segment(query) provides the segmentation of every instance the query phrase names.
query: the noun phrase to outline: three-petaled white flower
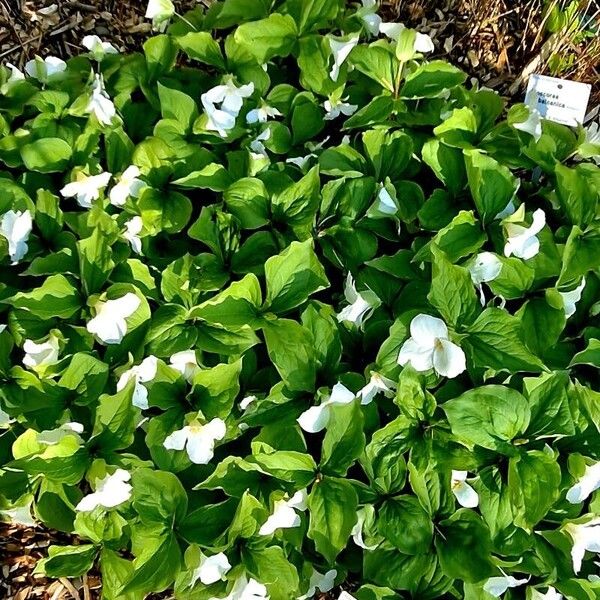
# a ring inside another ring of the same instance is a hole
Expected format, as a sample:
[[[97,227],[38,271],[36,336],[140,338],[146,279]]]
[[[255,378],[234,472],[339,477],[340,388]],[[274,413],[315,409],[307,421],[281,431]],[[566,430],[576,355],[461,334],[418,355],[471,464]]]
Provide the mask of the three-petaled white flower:
[[[565,498],[571,503],[575,504],[583,502],[589,497],[591,493],[600,488],[600,461],[592,465],[586,465],[584,473],[578,481],[568,491]]]
[[[145,410],[149,408],[148,399],[148,389],[142,384],[150,382],[156,377],[158,364],[156,356],[150,355],[143,360],[140,364],[132,367],[123,373],[120,377],[117,384],[117,391],[124,389],[129,381],[133,379],[135,381],[132,399],[132,404],[140,409]]]
[[[283,498],[275,501],[272,514],[268,517],[266,521],[259,530],[259,535],[270,535],[278,529],[293,528],[301,525],[301,519],[297,511],[305,511],[307,507],[307,491],[305,489],[297,491],[290,499]]]
[[[308,589],[306,593],[298,598],[297,600],[307,600],[313,597],[318,590],[323,594],[330,591],[334,587],[337,574],[337,570],[332,569],[323,574],[313,568],[313,571],[310,577]]]
[[[586,285],[586,280],[583,276],[581,283],[573,290],[566,292],[559,292],[560,296],[562,297],[564,308],[565,315],[567,319],[571,317],[576,311],[576,305],[581,299],[583,291]]]
[[[340,70],[342,65],[345,61],[354,47],[359,43],[359,35],[354,35],[347,40],[341,39],[337,39],[333,37],[329,37],[329,43],[333,58],[333,65],[329,74],[332,81],[336,82],[339,76]]]
[[[132,164],[120,176],[116,184],[110,191],[109,195],[110,203],[115,206],[120,207],[124,206],[128,197],[138,198],[142,190],[147,185],[139,177],[141,173],[140,168]]]
[[[95,335],[102,342],[106,344],[119,344],[127,332],[127,323],[126,319],[133,315],[142,303],[135,293],[128,292],[123,296],[117,299],[102,301],[97,302],[95,306],[96,316],[91,319],[87,324],[87,331]]]
[[[112,474],[107,474],[104,478],[96,480],[94,492],[83,497],[76,507],[77,511],[87,512],[93,510],[99,506],[106,508],[113,508],[129,500],[132,492],[132,486],[128,483],[131,478],[130,473],[124,470],[119,468]]]
[[[496,254],[489,252],[481,252],[475,256],[472,262],[467,266],[472,280],[479,292],[481,305],[485,305],[485,296],[483,288],[483,283],[488,283],[496,279],[499,275],[502,269],[502,263]]]
[[[410,362],[413,368],[418,371],[427,371],[433,368],[439,375],[451,378],[458,376],[466,369],[466,359],[463,350],[457,345],[450,341],[447,325],[441,319],[425,314],[419,314],[411,320],[410,329],[411,336],[401,347],[398,359],[398,363],[403,366]]]
[[[23,72],[13,64],[6,62],[5,66],[9,71],[9,75],[5,82],[0,88],[1,93],[5,94],[9,91],[12,86],[25,79],[25,76]]]
[[[175,13],[175,8],[172,0],[149,0],[145,17],[152,20],[153,29],[161,32],[166,29],[170,20]]]
[[[281,116],[281,112],[276,108],[275,108],[263,103],[260,107],[253,109],[248,112],[246,116],[246,120],[248,124],[263,123],[267,121],[269,117],[274,117]]]
[[[369,551],[371,551],[377,548],[378,544],[370,545],[366,544],[363,537],[364,535],[364,529],[365,523],[368,519],[371,523],[375,517],[373,505],[367,505],[357,511],[357,521],[352,530],[351,531],[351,535],[355,544],[359,547]]]
[[[597,517],[586,523],[578,523],[580,524],[568,523],[565,527],[565,529],[572,539],[573,543],[571,554],[574,574],[578,574],[581,569],[583,558],[586,551],[600,553],[600,518]]]
[[[132,249],[136,254],[141,254],[142,250],[141,238],[139,236],[143,228],[143,223],[142,219],[138,214],[125,222],[125,231],[122,236],[129,242]]]
[[[536,236],[544,227],[546,223],[545,212],[541,209],[537,209],[533,214],[533,220],[531,226],[526,227],[517,223],[524,221],[525,207],[523,203],[516,212],[504,221],[504,226],[507,238],[504,249],[505,256],[509,257],[512,255],[527,260],[536,256],[540,249],[540,244],[539,240]]]
[[[76,198],[77,203],[83,208],[91,208],[93,201],[98,199],[102,190],[107,186],[112,176],[111,173],[105,172],[95,175],[86,175],[82,172],[78,172],[75,180],[64,186],[60,191],[61,195],[66,198]]]
[[[474,508],[478,506],[479,502],[479,498],[477,493],[467,481],[468,474],[467,471],[463,471],[453,470],[451,477],[451,490],[460,505],[466,508]]]
[[[298,417],[297,421],[303,430],[310,433],[316,433],[323,430],[328,425],[331,415],[331,406],[337,404],[347,404],[351,402],[356,398],[356,394],[348,389],[340,381],[333,386],[331,394],[327,400],[316,406],[311,407],[305,411]]]
[[[12,264],[17,264],[26,254],[28,250],[28,241],[32,228],[32,216],[30,210],[20,211],[10,210],[4,213],[0,221],[0,234],[8,241],[8,251]]]
[[[100,62],[109,54],[118,54],[118,50],[109,42],[104,42],[101,38],[96,35],[86,35],[82,40],[82,45],[89,51],[92,58],[98,62]]]
[[[269,595],[265,585],[252,578],[248,580],[245,574],[239,577],[236,580],[232,589],[228,595],[221,600],[269,600]]]
[[[201,95],[201,101],[208,117],[207,130],[216,131],[222,137],[226,137],[228,131],[234,128],[236,119],[243,105],[243,99],[251,96],[254,91],[254,86],[253,82],[237,87],[230,75],[224,83],[216,86]]]
[[[535,108],[527,106],[528,112],[528,116],[526,120],[521,122],[513,123],[513,127],[518,130],[533,136],[536,142],[542,137],[542,123],[541,116],[538,110]]]
[[[415,52],[426,53],[434,51],[435,47],[431,38],[429,35],[416,32],[416,34],[413,48]],[[406,27],[400,23],[381,23],[379,29],[380,33],[382,33],[387,37],[396,42]]]
[[[25,353],[23,360],[23,364],[33,370],[42,373],[50,366],[58,363],[59,349],[59,340],[54,334],[50,334],[47,340],[41,343],[37,343],[30,339],[26,339],[23,345],[23,349]]]
[[[504,575],[500,576],[492,577],[487,580],[483,587],[484,591],[495,597],[499,597],[503,594],[510,588],[517,587],[526,584],[530,578],[518,579],[513,576]]]
[[[378,393],[383,393],[385,397],[391,398],[395,395],[396,383],[390,379],[374,371],[371,370],[370,379],[364,387],[358,392],[357,396],[361,398],[361,404],[366,405],[370,403]]]
[[[342,114],[346,116],[350,116],[355,113],[359,106],[345,102],[343,98],[339,98],[331,95],[327,100],[325,100],[323,105],[326,112],[323,120],[333,120],[337,118]]]
[[[105,89],[102,75],[96,74],[92,87],[92,94],[86,109],[87,113],[95,115],[100,124],[105,125],[110,125],[113,119],[116,115],[116,108]]]
[[[28,75],[43,83],[47,82],[49,78],[66,70],[67,64],[62,60],[56,57],[49,56],[43,59],[37,55],[35,58],[27,62],[25,66],[25,70]]]
[[[214,455],[214,449],[216,442],[221,440],[225,437],[226,431],[226,424],[221,418],[214,418],[203,426],[196,420],[179,430],[173,432],[164,440],[163,445],[167,450],[181,450],[186,449],[189,459],[195,464],[208,464]]]
[[[381,17],[377,13],[377,0],[361,0],[362,6],[356,13],[358,17],[362,20],[367,31],[373,36],[377,36],[379,32],[382,21]]]
[[[343,308],[337,316],[338,322],[349,322],[360,328],[373,312],[381,303],[379,299],[373,292],[369,290],[359,293],[357,292],[354,281],[350,272],[349,272],[346,279],[344,291],[345,298],[349,305]]]
[[[218,581],[226,579],[225,575],[232,567],[226,555],[222,552],[211,556],[207,556],[200,552],[200,558],[199,565],[194,569],[191,581],[190,586],[194,586],[199,579],[205,585],[210,585]]]
[[[176,370],[181,373],[188,383],[192,383],[195,376],[201,369],[198,364],[196,354],[194,350],[187,350],[185,351],[181,351],[174,354],[170,357],[170,365]]]

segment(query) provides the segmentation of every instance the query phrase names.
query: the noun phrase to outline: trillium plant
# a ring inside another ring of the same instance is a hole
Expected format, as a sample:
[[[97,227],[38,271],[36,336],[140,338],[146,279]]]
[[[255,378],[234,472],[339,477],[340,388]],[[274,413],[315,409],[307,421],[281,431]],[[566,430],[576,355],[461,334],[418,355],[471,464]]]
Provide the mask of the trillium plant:
[[[103,600],[139,600],[161,591],[185,600],[305,600],[326,594],[344,600],[459,599],[589,600],[600,597],[600,210],[600,144],[597,125],[568,128],[480,86],[457,67],[440,60],[436,38],[380,17],[376,0],[219,0],[178,15],[171,0],[151,0],[145,13],[154,32],[138,52],[124,54],[104,39],[87,35],[76,58],[37,57],[23,67],[0,67],[0,519],[59,530],[75,536],[76,545],[52,545],[35,570],[53,579],[101,572]]]

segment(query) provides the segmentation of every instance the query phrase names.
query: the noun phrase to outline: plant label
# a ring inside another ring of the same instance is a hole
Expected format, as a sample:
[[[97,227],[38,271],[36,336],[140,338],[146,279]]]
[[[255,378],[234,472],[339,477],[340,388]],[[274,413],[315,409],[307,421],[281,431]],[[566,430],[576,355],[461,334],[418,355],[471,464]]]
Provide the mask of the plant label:
[[[583,123],[591,91],[591,85],[575,81],[551,77],[537,74],[533,74],[529,80],[525,98],[525,102],[529,107],[537,109],[543,118],[569,126],[575,126]]]

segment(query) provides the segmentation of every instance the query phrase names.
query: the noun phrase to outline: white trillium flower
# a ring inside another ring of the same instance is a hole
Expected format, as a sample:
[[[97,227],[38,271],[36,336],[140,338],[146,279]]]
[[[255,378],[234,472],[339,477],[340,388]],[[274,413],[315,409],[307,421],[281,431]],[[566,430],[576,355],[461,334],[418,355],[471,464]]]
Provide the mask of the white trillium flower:
[[[422,53],[428,53],[434,51],[435,47],[431,38],[429,35],[416,32],[414,47],[414,51]],[[401,23],[381,23],[379,29],[380,33],[382,33],[387,37],[396,42],[406,27]]]
[[[42,372],[48,367],[58,363],[59,349],[59,339],[51,333],[46,342],[41,343],[37,343],[27,338],[24,343],[23,348],[25,355],[23,359],[23,364],[27,367],[33,370]]]
[[[100,124],[107,125],[111,125],[113,119],[116,115],[116,109],[113,102],[110,98],[104,87],[102,75],[96,74],[95,79],[92,85],[92,94],[89,102],[86,108],[87,113],[95,115]]]
[[[518,130],[532,135],[536,142],[542,137],[542,122],[540,112],[535,108],[527,107],[529,112],[527,120],[523,121],[524,122],[513,123],[513,127]]]
[[[373,292],[358,293],[356,289],[354,281],[350,272],[349,272],[346,279],[344,291],[345,298],[349,305],[342,309],[337,316],[338,322],[350,322],[360,328],[363,324],[371,315],[375,308],[379,306],[380,302]]]
[[[578,574],[581,569],[583,558],[586,551],[600,553],[600,518],[595,518],[588,522],[579,524],[569,523],[565,527],[565,529],[572,539],[573,543],[571,554],[574,574]]]
[[[3,214],[0,220],[0,234],[8,241],[8,251],[12,264],[17,264],[26,254],[28,250],[28,241],[32,228],[32,216],[30,210],[20,211],[10,210]]]
[[[263,142],[269,140],[271,136],[271,130],[267,128],[257,136],[249,145],[253,158],[258,159],[264,158],[268,158],[268,155],[265,146]]]
[[[296,511],[305,511],[307,508],[307,491],[304,489],[296,492],[290,499],[283,498],[274,502],[273,512],[259,530],[259,535],[270,535],[278,529],[293,528],[298,526],[302,523],[300,517]]]
[[[346,116],[350,116],[356,112],[359,106],[345,102],[340,98],[333,98],[331,97],[325,101],[323,105],[326,112],[323,120],[333,120],[337,118],[342,114]]]
[[[100,63],[108,54],[118,54],[118,50],[109,42],[104,42],[101,38],[96,35],[87,35],[82,39],[82,44],[90,53],[93,59]]]
[[[311,153],[303,156],[288,158],[284,161],[287,163],[293,164],[299,168],[299,169],[304,170],[311,158],[317,158],[317,154]]]
[[[596,122],[592,122],[585,130],[585,138],[584,143],[593,144],[600,144],[600,123]],[[7,63],[7,67],[11,67],[11,65]]]
[[[226,555],[222,552],[211,556],[206,556],[201,553],[200,560],[198,567],[193,571],[192,578],[190,585],[193,586],[199,580],[205,585],[210,585],[221,580],[226,581],[225,575],[232,567]]]
[[[135,253],[140,254],[142,253],[142,246],[141,239],[139,236],[143,228],[143,222],[141,217],[137,215],[125,222],[125,230],[123,237],[129,242],[132,249]]]
[[[25,66],[25,71],[29,76],[34,78],[41,82],[47,82],[50,77],[66,70],[67,66],[66,62],[56,57],[47,57],[43,59],[37,56],[32,60],[28,61]]]
[[[411,336],[401,347],[398,359],[398,363],[403,366],[410,362],[413,368],[418,371],[427,371],[433,368],[439,375],[451,378],[458,376],[466,369],[466,360],[464,352],[460,347],[449,340],[448,326],[440,319],[426,314],[419,314],[411,320],[410,329]]]
[[[346,591],[342,591],[338,597],[338,600],[356,600],[356,598]]]
[[[504,576],[492,577],[487,580],[483,587],[484,591],[495,597],[499,597],[503,594],[510,588],[518,587],[525,584],[529,581],[529,578],[523,579],[518,579],[512,576],[502,575]]]
[[[509,257],[512,255],[525,260],[531,259],[537,255],[540,249],[540,244],[539,240],[536,236],[544,227],[546,223],[545,212],[541,209],[537,209],[533,214],[533,221],[530,227],[526,227],[513,222],[505,222],[504,226],[506,231],[507,237],[504,249],[505,256]],[[521,205],[519,216],[524,215],[524,205]]]
[[[467,481],[468,474],[467,471],[461,471],[453,470],[451,477],[451,490],[460,505],[466,508],[474,508],[478,506],[479,502],[479,498],[477,493]]]
[[[19,82],[24,80],[25,76],[23,72],[17,67],[10,63],[6,63],[5,66],[9,71],[10,73],[7,79],[0,89],[0,93],[6,94],[10,89],[14,85]]]
[[[116,344],[120,343],[127,332],[127,324],[126,319],[135,313],[141,303],[140,299],[133,293],[129,292],[120,298],[97,303],[95,307],[96,312],[96,316],[87,323],[87,331],[95,335],[101,341],[106,344]]]
[[[361,0],[362,6],[356,13],[359,18],[363,21],[365,27],[371,36],[376,36],[379,34],[380,28],[382,21],[381,17],[377,13],[377,4],[376,0]]]
[[[531,600],[560,600],[564,597],[553,587],[549,586],[545,594],[543,594],[534,588],[530,588],[531,592]]]
[[[277,109],[269,106],[263,103],[259,108],[256,108],[249,111],[246,116],[246,120],[248,124],[263,123],[267,122],[268,118],[273,117],[281,116],[281,112]]]
[[[340,382],[339,382],[333,386],[331,394],[327,400],[319,405],[310,408],[303,412],[297,420],[301,428],[305,431],[311,433],[316,433],[322,431],[327,425],[331,416],[330,407],[335,404],[347,404],[353,401],[357,396]]]
[[[583,277],[580,285],[576,288],[568,292],[559,292],[559,293],[563,300],[564,305],[564,309],[565,315],[567,319],[574,315],[576,311],[576,305],[581,299],[583,291],[586,285],[586,281],[585,277]]]
[[[170,357],[170,365],[176,370],[181,373],[188,383],[192,383],[195,376],[201,369],[197,361],[195,350],[188,350],[186,351],[181,351],[174,354]]]
[[[331,37],[327,38],[329,39],[330,48],[333,55],[333,65],[329,74],[332,81],[336,82],[339,76],[340,70],[342,65],[349,55],[352,50],[359,42],[359,36],[355,35],[348,40],[342,40]]]
[[[32,515],[31,506],[32,502],[30,500],[27,504],[6,510],[0,510],[0,517],[5,517],[12,525],[19,525],[27,527],[34,527],[38,524]],[[0,518],[0,522],[4,519]]]
[[[82,424],[77,422],[67,422],[52,430],[45,430],[37,434],[36,439],[38,443],[50,446],[56,445],[67,436],[75,437],[79,443],[84,442],[80,436],[83,432],[84,428]]]
[[[397,213],[398,207],[394,199],[384,185],[382,186],[378,194],[375,202],[373,206],[374,210],[385,215],[393,216]]]
[[[473,262],[469,264],[468,269],[472,280],[479,292],[481,305],[485,305],[485,296],[483,288],[483,283],[488,283],[496,279],[499,275],[502,269],[502,263],[498,257],[494,253],[488,252],[482,252],[477,254]]]
[[[266,586],[251,578],[248,580],[245,574],[239,577],[235,582],[233,587],[229,594],[221,600],[269,600],[269,595],[267,591]]]
[[[153,29],[161,32],[165,31],[171,18],[172,18],[175,13],[175,8],[172,0],[149,0],[145,17],[152,20]]]
[[[566,498],[570,503],[575,504],[583,502],[596,490],[600,488],[600,461],[592,465],[586,465],[584,475],[567,491]]]
[[[98,199],[102,190],[106,188],[112,176],[111,173],[105,172],[95,175],[89,176],[79,172],[75,181],[67,184],[60,191],[61,195],[66,198],[76,198],[77,203],[83,208],[91,208],[93,201]]]
[[[245,397],[241,400],[239,405],[241,410],[246,410],[250,405],[258,399],[255,395],[250,395]]]
[[[385,397],[392,398],[395,394],[396,384],[391,379],[387,378],[376,372],[372,371],[370,375],[370,380],[357,394],[361,399],[361,404],[366,405],[370,403],[378,393],[383,393]]]
[[[142,190],[147,185],[139,177],[141,173],[139,167],[131,165],[124,171],[118,180],[116,185],[112,188],[109,194],[110,203],[115,206],[120,207],[125,205],[127,199],[130,197],[138,198]]]
[[[208,464],[214,455],[214,449],[216,441],[222,440],[225,436],[226,432],[226,424],[221,418],[214,418],[204,426],[196,421],[170,434],[164,441],[163,446],[168,450],[181,450],[186,449],[189,459],[195,464]]]
[[[369,551],[371,551],[378,547],[378,543],[370,546],[365,543],[363,536],[364,525],[367,519],[374,517],[374,511],[373,507],[369,505],[364,507],[357,511],[357,521],[352,530],[351,531],[351,535],[355,544],[359,547]]]
[[[243,99],[251,96],[254,91],[254,86],[253,82],[237,87],[233,81],[232,77],[228,77],[225,83],[216,86],[201,95],[201,101],[206,113],[208,117],[207,128],[209,130],[216,131],[222,137],[226,137],[228,131],[235,127],[235,121],[243,105]]]
[[[75,509],[78,511],[86,512],[94,510],[98,506],[105,508],[113,508],[129,500],[132,492],[132,486],[128,483],[131,478],[130,473],[122,469],[117,469],[114,473],[96,481],[95,488],[96,491],[85,496],[77,505]]]
[[[156,377],[158,364],[156,356],[149,355],[138,365],[132,367],[121,375],[117,384],[117,392],[125,388],[129,381],[133,379],[135,382],[132,398],[132,404],[140,409],[145,410],[149,408],[148,399],[148,391],[143,384],[151,381]]]
[[[323,574],[313,568],[313,571],[310,577],[307,593],[297,598],[297,600],[307,600],[313,597],[317,590],[322,594],[330,591],[334,587],[337,574],[337,570],[332,569]]]

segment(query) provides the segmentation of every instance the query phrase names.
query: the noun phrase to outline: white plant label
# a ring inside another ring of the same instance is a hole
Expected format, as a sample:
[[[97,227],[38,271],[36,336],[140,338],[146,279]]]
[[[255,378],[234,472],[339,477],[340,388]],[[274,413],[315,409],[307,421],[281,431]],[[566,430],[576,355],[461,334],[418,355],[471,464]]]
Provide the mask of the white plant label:
[[[569,126],[574,126],[583,123],[586,113],[592,85],[580,82],[541,75],[533,74],[529,79],[525,100],[527,105],[538,110],[541,116],[546,119]]]

